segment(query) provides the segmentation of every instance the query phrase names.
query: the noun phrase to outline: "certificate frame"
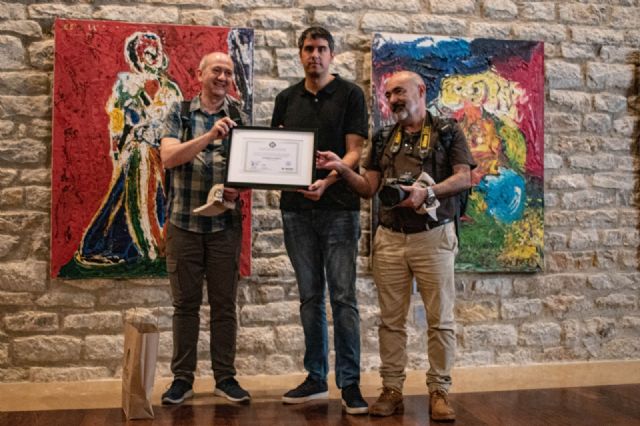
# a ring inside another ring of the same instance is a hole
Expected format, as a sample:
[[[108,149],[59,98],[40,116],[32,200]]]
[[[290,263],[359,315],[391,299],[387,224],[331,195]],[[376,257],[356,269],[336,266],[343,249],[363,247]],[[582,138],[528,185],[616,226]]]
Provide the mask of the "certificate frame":
[[[229,136],[229,143],[225,176],[225,185],[232,187],[246,187],[260,189],[305,189],[316,180],[315,154],[317,147],[317,129],[283,128],[276,128],[253,126],[239,126],[232,129]]]

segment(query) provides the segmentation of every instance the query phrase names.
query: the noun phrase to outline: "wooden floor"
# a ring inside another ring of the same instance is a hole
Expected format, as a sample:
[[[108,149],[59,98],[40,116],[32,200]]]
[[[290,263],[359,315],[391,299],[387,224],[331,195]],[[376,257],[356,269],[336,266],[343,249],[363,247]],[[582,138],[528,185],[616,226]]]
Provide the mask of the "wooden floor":
[[[106,426],[127,424],[136,426],[159,425],[337,425],[429,425],[426,396],[413,395],[405,397],[405,414],[384,418],[345,415],[342,411],[339,398],[292,406],[271,400],[256,400],[249,405],[235,405],[215,397],[216,402],[203,405],[198,403],[196,394],[196,399],[185,405],[172,407],[160,406],[154,407],[156,418],[151,420],[126,421],[121,410],[116,408],[72,410],[0,412],[0,426],[52,426],[57,425],[72,426],[77,425]],[[498,392],[456,393],[450,397],[457,412],[456,426],[466,425],[553,426],[558,425],[603,426],[623,425],[640,426],[640,384]],[[376,398],[367,398],[371,404]]]

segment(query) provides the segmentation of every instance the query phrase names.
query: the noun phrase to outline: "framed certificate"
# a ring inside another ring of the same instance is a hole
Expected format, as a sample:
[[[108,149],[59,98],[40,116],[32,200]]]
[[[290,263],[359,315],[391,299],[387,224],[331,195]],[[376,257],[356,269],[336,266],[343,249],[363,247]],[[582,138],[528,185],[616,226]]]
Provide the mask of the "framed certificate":
[[[269,189],[289,189],[306,188],[315,181],[315,154],[317,142],[317,135],[315,130],[239,126],[232,129],[229,139],[230,143],[226,174],[225,185],[236,187],[245,187]]]

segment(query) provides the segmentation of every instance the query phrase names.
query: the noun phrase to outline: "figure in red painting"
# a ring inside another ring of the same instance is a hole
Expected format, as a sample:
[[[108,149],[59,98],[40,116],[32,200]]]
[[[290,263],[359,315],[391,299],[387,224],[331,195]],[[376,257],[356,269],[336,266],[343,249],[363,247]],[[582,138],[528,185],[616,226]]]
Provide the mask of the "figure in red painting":
[[[83,235],[79,248],[71,262],[81,267],[91,267],[138,262],[142,259],[152,261],[164,256],[164,244],[163,229],[165,221],[164,205],[165,201],[164,173],[159,154],[159,140],[161,128],[171,105],[175,102],[181,102],[183,97],[179,88],[166,73],[170,61],[163,49],[161,39],[157,34],[149,32],[135,32],[125,40],[124,54],[131,71],[119,73],[104,111],[109,115],[110,152],[113,164],[113,172],[109,187],[101,204]]]

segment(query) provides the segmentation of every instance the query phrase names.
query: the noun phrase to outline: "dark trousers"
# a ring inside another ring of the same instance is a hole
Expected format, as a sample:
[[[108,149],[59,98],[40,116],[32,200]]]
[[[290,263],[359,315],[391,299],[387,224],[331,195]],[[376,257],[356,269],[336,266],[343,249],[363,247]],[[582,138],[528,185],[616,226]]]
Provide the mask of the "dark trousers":
[[[174,347],[171,368],[175,378],[193,383],[197,360],[197,346],[200,320],[199,313],[203,298],[203,281],[206,277],[207,294],[210,307],[210,349],[213,372],[216,383],[236,375],[234,366],[237,328],[236,307],[239,256],[241,244],[241,228],[239,224],[219,232],[202,234],[183,230],[169,223],[167,230],[167,268],[169,275],[174,308],[173,321],[173,343]]]

